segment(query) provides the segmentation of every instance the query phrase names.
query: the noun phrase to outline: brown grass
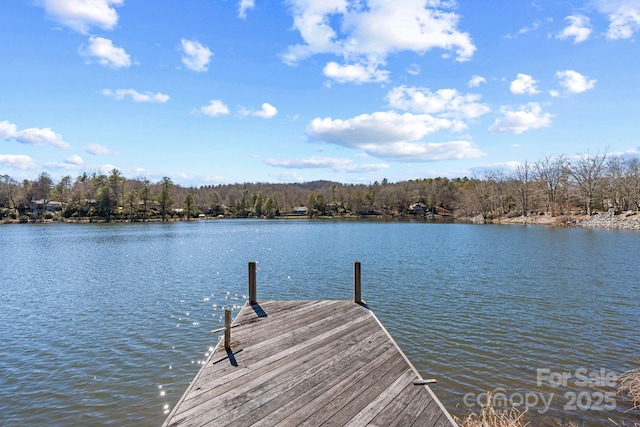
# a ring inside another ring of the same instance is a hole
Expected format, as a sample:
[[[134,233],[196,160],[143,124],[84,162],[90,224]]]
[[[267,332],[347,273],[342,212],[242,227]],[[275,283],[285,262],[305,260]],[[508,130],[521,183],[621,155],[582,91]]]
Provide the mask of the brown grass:
[[[462,419],[456,417],[456,421],[460,427],[524,427],[530,424],[524,422],[523,417],[526,411],[522,412],[518,411],[515,407],[505,410],[501,409],[497,409],[493,406],[491,393],[487,393],[487,405],[482,407],[480,413],[472,412]]]
[[[487,405],[482,407],[480,413],[472,412],[462,419],[454,417],[460,427],[525,427],[530,425],[532,421],[526,421],[525,416],[526,410],[521,412],[516,407],[512,407],[508,409],[498,409],[493,406],[493,401],[491,393],[487,391]],[[571,421],[566,423],[558,419],[551,420],[554,426],[563,427],[579,427],[578,423]],[[638,424],[633,427],[640,427]]]
[[[640,427],[640,424],[638,423],[634,423],[633,426],[627,426],[627,424],[623,422],[622,424],[618,424],[617,422],[610,418],[609,417],[609,421],[615,426],[620,427]]]
[[[624,373],[618,377],[618,393],[628,397],[632,403],[635,409],[640,409],[640,368],[635,369]]]

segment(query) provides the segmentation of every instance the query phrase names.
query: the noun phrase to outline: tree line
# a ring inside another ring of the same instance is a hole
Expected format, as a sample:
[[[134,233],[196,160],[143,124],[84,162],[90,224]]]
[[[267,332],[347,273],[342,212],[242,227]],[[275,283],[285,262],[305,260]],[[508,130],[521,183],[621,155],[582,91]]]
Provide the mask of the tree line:
[[[266,183],[245,183],[188,187],[177,185],[167,176],[154,183],[145,177],[127,178],[116,168],[107,173],[82,174],[74,178],[69,175],[56,181],[45,171],[35,179],[20,182],[7,175],[0,175],[0,220],[27,222],[40,220],[97,221],[163,221],[209,217],[272,218],[292,214],[295,207],[305,207],[294,212],[312,217],[329,216],[359,217],[366,216],[412,216],[445,215],[469,218],[479,216],[486,220],[498,217],[537,215],[543,213],[554,216],[581,212],[590,215],[597,211],[610,210],[640,210],[640,160],[636,157],[626,158],[605,153],[579,155],[571,160],[565,156],[546,156],[534,162],[525,162],[508,172],[503,170],[487,171],[478,176],[459,178],[433,178],[410,180],[392,183],[385,179],[368,184],[345,184],[328,181],[280,184]]]

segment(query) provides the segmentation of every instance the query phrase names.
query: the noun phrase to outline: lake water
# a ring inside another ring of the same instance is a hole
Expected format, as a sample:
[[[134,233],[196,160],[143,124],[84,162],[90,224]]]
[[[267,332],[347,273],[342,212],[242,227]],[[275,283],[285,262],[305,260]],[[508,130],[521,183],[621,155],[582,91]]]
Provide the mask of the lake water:
[[[393,222],[220,220],[158,224],[93,224],[5,225],[0,228],[0,426],[51,425],[160,425],[219,339],[209,331],[222,326],[225,307],[233,307],[235,316],[247,297],[247,262],[258,262],[258,299],[352,299],[353,260],[362,262],[363,297],[424,377],[439,379],[432,388],[452,414],[462,417],[488,391],[527,408],[538,426],[559,419],[589,425],[610,425],[609,417],[621,425],[640,421],[626,402],[613,398],[610,376],[640,366],[640,287],[639,283],[640,233],[589,229]]]

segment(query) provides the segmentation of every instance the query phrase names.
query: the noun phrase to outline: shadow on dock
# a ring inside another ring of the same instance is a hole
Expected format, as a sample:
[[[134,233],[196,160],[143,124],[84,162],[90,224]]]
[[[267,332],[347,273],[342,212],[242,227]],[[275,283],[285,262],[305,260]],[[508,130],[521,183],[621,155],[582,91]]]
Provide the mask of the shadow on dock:
[[[356,263],[354,283],[354,300],[282,301],[265,300],[258,303],[250,268],[250,297],[234,321],[230,321],[230,309],[225,312],[224,336],[171,412],[163,426],[272,426],[276,425],[395,426],[456,426],[455,422],[428,385],[436,381],[423,379],[369,307],[360,297],[360,264]]]
[[[256,302],[249,305],[251,306],[251,307],[254,311],[258,317],[267,317],[267,314],[260,305]]]

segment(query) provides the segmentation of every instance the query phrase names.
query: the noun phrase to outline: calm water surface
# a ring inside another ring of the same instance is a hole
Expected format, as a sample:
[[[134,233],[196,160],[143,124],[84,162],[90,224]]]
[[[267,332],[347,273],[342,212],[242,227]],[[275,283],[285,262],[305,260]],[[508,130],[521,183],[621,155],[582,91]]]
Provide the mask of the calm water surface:
[[[640,232],[515,226],[480,226],[457,224],[357,222],[220,220],[161,224],[87,225],[8,225],[0,227],[0,426],[58,425],[160,425],[218,340],[210,331],[221,326],[225,306],[237,312],[245,300],[247,261],[258,261],[258,299],[347,299],[352,297],[352,261],[362,261],[363,296],[424,377],[439,379],[433,390],[454,415],[462,416],[488,391],[528,407],[536,426],[558,419],[589,425],[612,425],[607,419],[633,426],[640,418],[628,412],[629,404],[609,397],[612,390],[599,375],[617,374],[640,365],[639,267]]]

